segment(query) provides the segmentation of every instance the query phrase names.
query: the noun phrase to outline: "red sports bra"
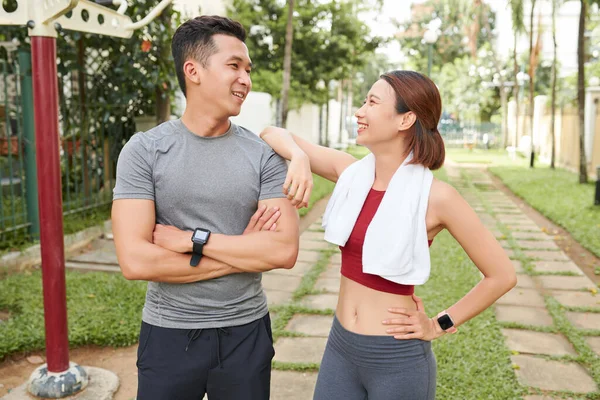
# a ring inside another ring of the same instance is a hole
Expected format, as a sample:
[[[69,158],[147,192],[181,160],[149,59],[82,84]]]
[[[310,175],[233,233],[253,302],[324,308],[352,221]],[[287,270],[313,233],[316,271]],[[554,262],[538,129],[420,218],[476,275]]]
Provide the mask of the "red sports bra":
[[[365,201],[361,211],[354,226],[353,230],[344,247],[340,247],[342,255],[342,261],[341,274],[347,278],[375,290],[385,292],[401,295],[406,295],[411,296],[414,292],[414,286],[398,284],[373,274],[364,273],[362,269],[362,257],[364,241],[367,229],[375,214],[386,191],[379,191],[371,189]],[[428,241],[430,246],[432,241]]]

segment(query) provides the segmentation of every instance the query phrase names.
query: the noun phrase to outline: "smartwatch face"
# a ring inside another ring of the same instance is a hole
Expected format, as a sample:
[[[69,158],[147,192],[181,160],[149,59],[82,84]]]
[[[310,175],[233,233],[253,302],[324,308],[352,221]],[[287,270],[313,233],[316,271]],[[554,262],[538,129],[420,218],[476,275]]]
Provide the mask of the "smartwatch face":
[[[209,232],[204,230],[198,229],[197,228],[194,232],[193,240],[195,241],[199,241],[204,242],[208,239]]]
[[[444,314],[438,318],[438,322],[440,326],[443,330],[446,330],[450,328],[454,325],[450,317],[446,314]]]

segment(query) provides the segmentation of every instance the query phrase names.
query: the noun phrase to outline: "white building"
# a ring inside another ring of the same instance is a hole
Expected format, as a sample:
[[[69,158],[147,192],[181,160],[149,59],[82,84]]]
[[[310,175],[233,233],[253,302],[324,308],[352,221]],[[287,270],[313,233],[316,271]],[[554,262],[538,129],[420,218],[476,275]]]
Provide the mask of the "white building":
[[[558,11],[556,23],[557,29],[557,53],[560,64],[560,72],[561,76],[571,75],[577,71],[577,45],[580,5],[580,2],[571,0],[563,3]],[[512,11],[507,0],[488,0],[487,2],[496,13],[496,21],[497,39],[496,43],[498,54],[505,60],[512,58],[514,38],[512,22]],[[537,0],[534,15],[534,36],[538,31],[538,16],[541,16],[542,46],[540,62],[551,61],[553,57],[552,24],[552,5],[551,0]],[[522,33],[519,38],[517,44],[517,53],[522,54],[529,54],[529,33]],[[524,20],[527,31],[529,28],[531,2],[526,0],[524,6]]]
[[[174,5],[175,9],[181,12],[184,18],[191,18],[200,15],[220,15],[225,16],[227,12],[227,7],[231,4],[231,0],[175,0]]]

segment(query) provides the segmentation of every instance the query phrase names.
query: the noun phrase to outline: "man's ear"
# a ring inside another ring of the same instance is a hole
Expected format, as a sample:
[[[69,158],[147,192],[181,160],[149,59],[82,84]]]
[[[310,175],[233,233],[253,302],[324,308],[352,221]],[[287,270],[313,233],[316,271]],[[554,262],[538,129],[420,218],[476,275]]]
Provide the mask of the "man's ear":
[[[201,84],[201,73],[199,64],[195,61],[191,60],[187,60],[183,66],[183,71],[186,79],[197,85]]]
[[[411,111],[409,111],[399,116],[398,115],[399,119],[398,131],[405,131],[409,129],[415,124],[417,120],[416,115]]]

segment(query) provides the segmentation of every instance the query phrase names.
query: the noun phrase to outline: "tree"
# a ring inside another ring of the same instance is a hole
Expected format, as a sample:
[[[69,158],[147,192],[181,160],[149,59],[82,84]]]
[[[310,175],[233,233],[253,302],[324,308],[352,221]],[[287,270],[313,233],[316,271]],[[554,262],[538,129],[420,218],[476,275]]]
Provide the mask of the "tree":
[[[281,95],[281,127],[287,127],[288,103],[288,94],[290,85],[291,71],[292,44],[293,38],[293,24],[294,0],[288,0],[288,12],[286,29],[285,44],[283,68],[283,81]]]
[[[559,6],[559,0],[552,0],[552,28],[553,50],[553,56],[551,76],[551,116],[550,129],[552,145],[551,152],[551,159],[550,168],[555,169],[555,155],[556,149],[555,126],[556,100],[557,63],[557,51],[556,28],[556,13]]]
[[[516,113],[515,120],[516,118],[515,136],[512,144],[517,147],[517,142],[519,135],[518,133],[519,129],[519,94],[520,88],[518,78],[519,68],[519,64],[517,50],[517,44],[519,35],[524,32],[525,28],[524,23],[524,9],[523,0],[510,0],[511,12],[513,31],[513,75],[514,79],[513,92],[513,96],[516,106]]]
[[[579,143],[580,156],[579,173],[579,183],[587,183],[588,179],[587,170],[587,163],[585,151],[585,65],[584,67],[585,59],[585,27],[587,8],[586,0],[580,0],[581,7],[579,20],[578,41],[578,77],[577,81],[579,129],[580,138]]]
[[[477,58],[477,50],[490,41],[495,23],[494,14],[489,6],[479,0],[430,0],[422,4],[412,4],[412,19],[405,23],[397,23],[400,32],[398,38],[402,47],[409,57],[408,67],[418,71],[426,71],[428,59],[427,48],[423,43],[423,36],[427,26],[431,20],[438,18],[442,19],[441,34],[433,45],[432,58],[433,67],[440,69],[445,65],[470,54],[472,58]]]
[[[534,137],[533,119],[534,111],[534,93],[535,73],[535,69],[537,65],[537,56],[538,52],[534,49],[533,39],[534,35],[534,25],[533,25],[536,0],[531,0],[529,31],[529,103],[528,112],[530,120],[530,139],[531,143],[530,162],[530,167],[534,168],[535,148],[533,139]],[[541,35],[538,29],[538,42]],[[538,28],[541,26],[538,23]]]
[[[366,63],[382,40],[371,36],[369,28],[360,17],[363,7],[362,2],[357,0],[335,1],[324,3],[307,0],[294,0],[294,18],[293,41],[291,56],[293,63],[290,76],[289,109],[299,108],[303,103],[326,104],[329,98],[329,82],[349,78]],[[286,21],[285,5],[277,0],[234,0],[229,14],[246,27],[250,27],[247,42],[251,58],[255,67],[252,78],[254,90],[267,92],[277,99],[281,99],[282,89],[282,75],[285,45]]]

